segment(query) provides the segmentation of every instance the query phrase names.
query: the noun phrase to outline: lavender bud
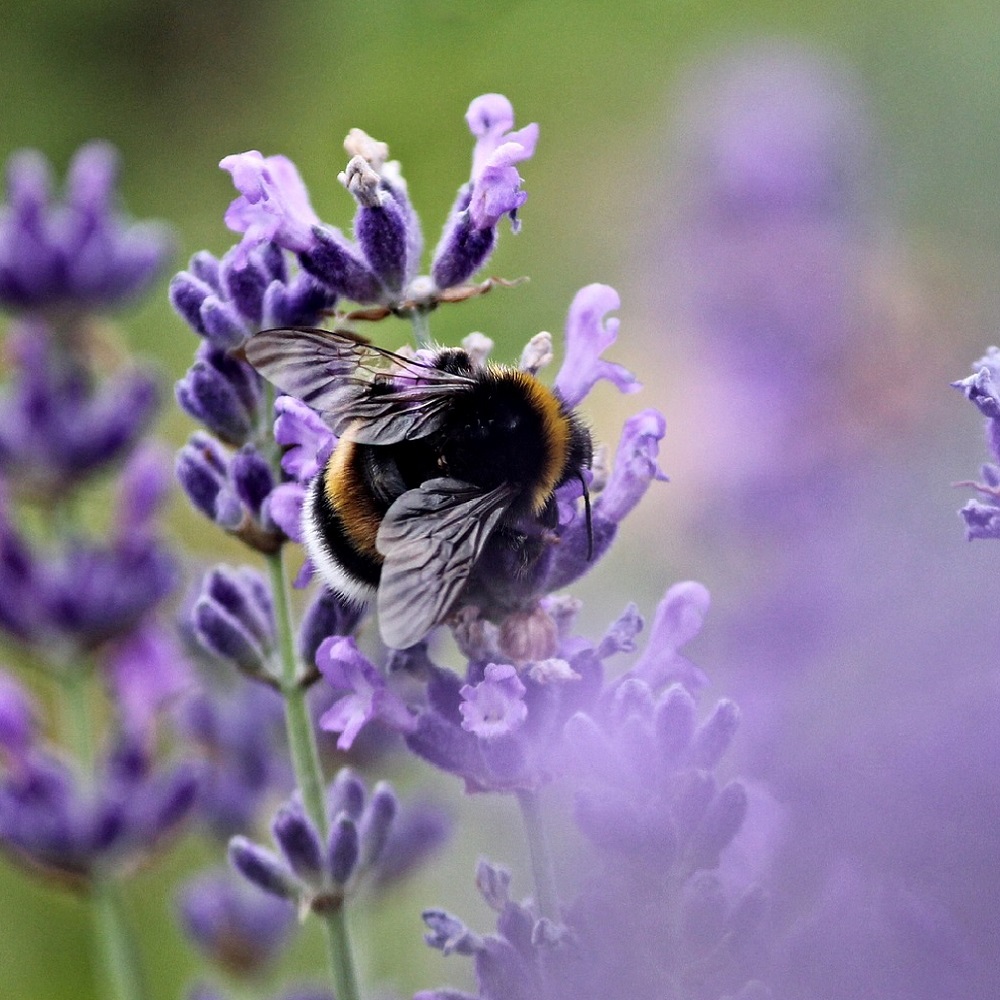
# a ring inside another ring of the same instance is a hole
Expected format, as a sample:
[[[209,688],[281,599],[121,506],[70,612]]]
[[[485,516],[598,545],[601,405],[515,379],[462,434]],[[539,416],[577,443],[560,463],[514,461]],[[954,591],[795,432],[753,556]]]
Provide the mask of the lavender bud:
[[[323,868],[322,845],[316,830],[301,808],[295,805],[285,805],[279,809],[273,821],[272,832],[275,840],[293,872],[306,883],[315,885],[320,881]]]
[[[342,812],[355,821],[359,820],[362,814],[364,806],[365,790],[363,782],[348,768],[342,768],[335,777],[334,781],[329,786],[327,792],[327,806],[328,814],[331,818]]]
[[[175,466],[175,475],[194,507],[210,519],[215,520],[219,495],[225,483],[228,463],[225,453],[210,436],[201,432],[196,432],[178,453]]]
[[[368,869],[376,865],[381,857],[392,831],[393,822],[398,811],[398,801],[394,791],[388,783],[383,781],[377,784],[358,824],[361,847],[360,865],[364,869]]]
[[[692,762],[695,766],[707,769],[714,768],[729,747],[738,726],[740,714],[737,704],[727,699],[721,699],[712,714],[698,729],[694,735],[690,754]]]
[[[201,876],[187,883],[179,896],[178,904],[184,928],[189,938],[205,953],[228,972],[241,977],[259,973],[274,959],[286,942],[295,924],[295,910],[285,900],[250,889],[244,881],[235,879],[227,872],[223,871]]]
[[[431,275],[437,289],[441,290],[459,285],[468,280],[485,264],[496,244],[496,227],[482,229],[475,226],[468,212],[468,202],[472,190],[467,190],[464,196],[460,198],[444,230],[433,259]],[[463,208],[457,208],[464,201]]]
[[[298,642],[299,655],[305,663],[315,664],[317,650],[324,639],[334,635],[345,636],[353,633],[363,613],[363,609],[355,603],[349,603],[329,589],[324,588],[317,595],[306,611],[299,629]]]
[[[328,863],[330,875],[335,885],[344,885],[349,881],[357,865],[360,853],[358,827],[354,819],[344,812],[335,817],[331,830],[328,847]]]
[[[696,722],[696,707],[694,699],[685,687],[679,684],[673,684],[665,693],[657,707],[654,722],[656,737],[661,751],[665,759],[669,761],[677,760],[688,748],[694,735]]]
[[[308,250],[298,255],[304,269],[337,294],[359,303],[380,303],[383,292],[381,284],[360,253],[335,230],[318,225],[313,228],[314,243]]]
[[[494,865],[482,858],[477,861],[475,875],[476,886],[489,907],[496,912],[502,912],[510,900],[509,892],[511,880],[511,873],[509,869],[499,865]]]
[[[439,950],[445,955],[455,953],[463,955],[473,955],[484,947],[483,939],[467,928],[459,919],[440,909],[426,909],[421,916],[431,932],[425,935],[426,944]]]
[[[252,432],[257,420],[261,398],[260,379],[250,366],[207,344],[203,344],[199,349],[195,363],[183,379],[177,383],[175,392],[178,402],[185,411],[226,442],[236,445],[243,444]]]
[[[233,457],[230,467],[230,475],[234,490],[240,501],[251,513],[254,518],[259,520],[264,502],[275,486],[274,479],[270,466],[253,444],[246,444]]]
[[[742,825],[747,812],[748,802],[746,790],[741,783],[734,781],[726,785],[714,799],[694,834],[689,849],[690,862],[693,868],[715,868],[718,864],[719,854],[733,839]]]
[[[291,872],[270,852],[258,846],[243,836],[236,836],[230,840],[228,850],[229,859],[234,868],[250,882],[269,894],[292,900],[298,898],[299,888]]]

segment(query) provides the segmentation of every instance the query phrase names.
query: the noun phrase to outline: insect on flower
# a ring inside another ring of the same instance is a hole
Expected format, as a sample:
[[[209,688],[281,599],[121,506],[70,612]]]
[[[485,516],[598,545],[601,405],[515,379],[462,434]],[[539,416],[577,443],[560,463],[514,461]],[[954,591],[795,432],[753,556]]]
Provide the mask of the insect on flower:
[[[590,434],[573,410],[528,371],[490,363],[479,367],[464,349],[439,348],[412,358],[376,347],[354,333],[302,327],[262,331],[245,344],[246,359],[277,387],[319,411],[340,439],[326,466],[311,482],[304,508],[304,533],[309,556],[330,587],[352,601],[376,603],[382,637],[389,647],[407,649],[462,606],[475,605],[484,617],[495,619],[530,607],[541,589],[558,523],[555,490],[574,479],[582,484],[589,524],[589,501],[584,473],[593,459]]]

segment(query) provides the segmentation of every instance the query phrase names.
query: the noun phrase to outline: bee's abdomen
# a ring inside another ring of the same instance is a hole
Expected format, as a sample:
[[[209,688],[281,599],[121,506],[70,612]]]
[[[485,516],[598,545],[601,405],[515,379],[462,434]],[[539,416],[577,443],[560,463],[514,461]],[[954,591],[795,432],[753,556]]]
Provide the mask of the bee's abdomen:
[[[309,487],[304,513],[304,531],[307,551],[312,561],[328,585],[350,599],[364,602],[371,599],[380,579],[382,560],[376,549],[375,541],[384,510],[372,495],[364,470],[364,455],[359,447],[342,439],[324,470],[320,472]]]

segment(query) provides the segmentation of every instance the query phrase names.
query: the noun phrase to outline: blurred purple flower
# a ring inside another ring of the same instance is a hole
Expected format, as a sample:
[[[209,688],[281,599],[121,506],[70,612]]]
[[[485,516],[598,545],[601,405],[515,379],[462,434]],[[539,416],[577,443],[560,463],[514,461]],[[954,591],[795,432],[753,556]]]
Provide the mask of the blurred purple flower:
[[[125,370],[100,383],[75,358],[60,350],[54,336],[40,323],[22,323],[13,329],[8,341],[15,364],[13,380],[0,395],[0,474],[28,495],[45,498],[62,495],[87,478],[105,470],[129,454],[149,428],[159,400],[154,380],[139,370]]]
[[[176,831],[193,804],[196,792],[195,776],[185,764],[153,770],[153,761],[141,745],[126,740],[113,746],[103,761],[95,787],[84,787],[58,759],[42,751],[31,754],[19,769],[0,780],[0,842],[25,864],[75,885],[97,874],[129,871],[146,858],[167,837]]]
[[[127,731],[137,736],[152,732],[157,714],[177,700],[179,696],[189,690],[193,683],[192,671],[172,633],[152,623],[145,623],[115,643],[109,653],[107,666],[117,707]]]
[[[288,941],[296,923],[295,909],[287,902],[250,890],[245,881],[236,878],[226,869],[202,874],[183,885],[177,901],[184,928],[190,940],[220,967],[239,978],[261,973],[276,959]]]
[[[23,759],[35,740],[37,733],[37,713],[34,703],[25,690],[10,674],[0,671],[0,752],[0,756],[15,761]]]
[[[173,236],[167,227],[158,223],[134,223],[116,207],[115,187],[118,175],[118,155],[106,143],[94,142],[79,148],[68,169],[64,198],[53,200],[50,166],[39,152],[27,151],[16,152],[7,162],[7,201],[0,209],[0,306],[14,312],[53,310],[99,311],[118,308],[147,291],[166,266],[173,252]]]
[[[207,688],[184,702],[179,712],[178,727],[198,751],[195,761],[199,788],[196,811],[215,835],[224,838],[252,828],[259,821],[261,808],[275,794],[287,795],[292,785],[291,769],[283,750],[283,716],[281,700],[277,693],[262,685],[241,685],[235,690]]]

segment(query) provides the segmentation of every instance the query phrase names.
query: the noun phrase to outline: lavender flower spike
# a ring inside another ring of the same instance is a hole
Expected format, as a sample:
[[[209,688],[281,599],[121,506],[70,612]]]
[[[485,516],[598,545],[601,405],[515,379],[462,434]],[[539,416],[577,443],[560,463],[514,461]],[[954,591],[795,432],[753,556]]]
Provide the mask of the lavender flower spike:
[[[158,223],[134,223],[114,205],[119,160],[116,151],[106,143],[94,142],[80,148],[69,167],[64,199],[53,203],[50,167],[42,155],[32,151],[16,152],[7,164],[7,203],[0,210],[0,306],[15,311],[66,308],[113,309],[146,291],[165,266],[174,249],[169,229]]]
[[[634,375],[621,366],[601,359],[600,355],[615,342],[618,331],[618,319],[605,319],[607,313],[620,308],[620,299],[617,292],[611,286],[595,283],[586,286],[577,293],[570,307],[565,329],[565,358],[555,381],[555,388],[568,407],[576,406],[589,392],[600,378],[610,380],[623,393],[637,392],[641,387]]]

